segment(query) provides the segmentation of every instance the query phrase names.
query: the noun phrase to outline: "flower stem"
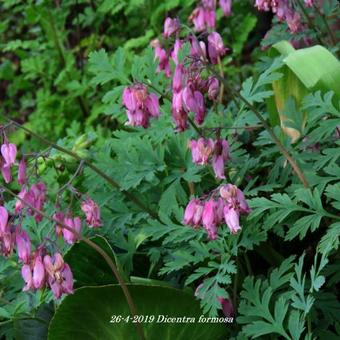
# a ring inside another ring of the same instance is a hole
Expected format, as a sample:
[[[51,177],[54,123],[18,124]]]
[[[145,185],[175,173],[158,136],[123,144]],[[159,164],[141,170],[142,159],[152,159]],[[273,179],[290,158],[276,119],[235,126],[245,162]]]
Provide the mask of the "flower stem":
[[[77,238],[85,243],[100,254],[110,267],[123,291],[130,310],[131,316],[137,315],[137,311],[131,295],[115,264],[110,257],[102,248],[92,241],[90,239],[86,238],[79,233],[62,222],[58,221],[58,226],[65,229],[74,234]],[[4,186],[0,185],[0,190],[6,192],[12,196],[19,200],[25,205],[38,214],[54,223],[56,223],[54,219],[35,207],[25,200],[17,195],[12,191]],[[145,340],[144,332],[140,323],[135,323],[137,331],[141,340]]]

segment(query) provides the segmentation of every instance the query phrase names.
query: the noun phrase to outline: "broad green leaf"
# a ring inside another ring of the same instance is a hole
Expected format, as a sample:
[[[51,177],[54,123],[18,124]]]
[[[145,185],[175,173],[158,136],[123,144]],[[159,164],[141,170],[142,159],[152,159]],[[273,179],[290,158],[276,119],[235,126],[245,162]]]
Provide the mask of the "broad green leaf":
[[[120,285],[109,285],[101,287],[84,287],[76,290],[74,294],[66,297],[58,309],[51,323],[48,336],[48,340],[62,340],[66,339],[83,340],[86,333],[86,339],[98,339],[102,340],[123,339],[133,340],[138,338],[133,320],[129,315],[129,310]],[[143,325],[146,339],[151,340],[180,340],[195,339],[199,340],[214,339],[225,339],[227,328],[224,323],[197,323],[199,318],[202,313],[198,302],[193,295],[177,289],[157,286],[127,285],[133,298],[139,316],[144,319]],[[162,316],[175,317],[194,317],[196,322],[171,323],[161,322]],[[122,321],[110,323],[114,316],[122,316]],[[146,323],[146,317],[154,316],[154,320]]]
[[[65,261],[69,264],[72,270],[75,282],[75,288],[83,286],[95,286],[108,284],[117,282],[109,266],[100,254],[84,242],[82,241],[73,245],[64,257]],[[96,236],[90,239],[90,240],[99,246],[109,255],[113,262],[117,265],[117,261],[114,253],[111,247],[104,237]]]
[[[340,63],[327,49],[319,45],[303,49],[295,50],[287,41],[283,41],[275,44],[269,53],[272,55],[280,55],[284,56],[283,62],[284,64],[279,71],[283,74],[282,78],[273,82],[272,87],[275,96],[267,100],[268,110],[270,114],[271,123],[274,125],[280,124],[285,134],[292,138],[292,142],[297,141],[301,134],[291,123],[289,127],[285,122],[288,118],[285,114],[287,98],[292,97],[295,99],[298,110],[301,105],[302,100],[304,96],[311,92],[321,91],[323,93],[333,91],[335,95],[334,100],[337,101],[340,97]],[[305,121],[307,118],[307,113],[303,111]]]

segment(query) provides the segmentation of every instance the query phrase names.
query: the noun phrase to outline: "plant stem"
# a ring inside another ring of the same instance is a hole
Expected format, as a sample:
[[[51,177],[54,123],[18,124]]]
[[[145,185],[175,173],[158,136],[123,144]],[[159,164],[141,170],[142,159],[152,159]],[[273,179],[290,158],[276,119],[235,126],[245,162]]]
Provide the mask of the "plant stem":
[[[60,146],[54,143],[39,135],[27,128],[14,121],[2,114],[0,115],[17,127],[25,131],[29,134],[40,140],[46,144],[54,148],[55,149],[64,153],[83,163],[90,168],[95,172],[114,188],[119,190],[125,197],[136,204],[140,208],[149,214],[153,218],[159,220],[157,214],[153,211],[139,199],[129,192],[122,189],[118,183],[111,178],[104,172],[88,160],[82,158],[75,153]]]
[[[227,90],[233,93],[255,114],[269,134],[274,142],[278,147],[280,151],[291,165],[293,169],[304,186],[304,187],[309,188],[309,184],[302,171],[299,166],[295,160],[289,153],[281,142],[275,134],[273,130],[262,116],[260,112],[244,97],[238,92],[231,88],[225,78],[223,78],[217,73],[213,69],[208,63],[207,68],[222,82],[223,82]]]
[[[114,274],[118,282],[122,289],[124,294],[130,310],[131,316],[137,315],[136,307],[135,306],[131,295],[128,289],[117,268],[108,254],[104,250],[91,240],[86,238],[72,228],[63,223],[58,221],[58,226],[67,230],[74,234],[77,238],[85,243],[100,254],[109,266]],[[19,200],[25,205],[38,214],[54,223],[56,222],[55,220],[40,210],[35,208],[35,207],[25,200],[17,195],[12,191],[4,186],[0,185],[0,190],[6,192],[12,196]],[[140,323],[136,323],[136,326],[140,339],[145,340],[144,333]]]

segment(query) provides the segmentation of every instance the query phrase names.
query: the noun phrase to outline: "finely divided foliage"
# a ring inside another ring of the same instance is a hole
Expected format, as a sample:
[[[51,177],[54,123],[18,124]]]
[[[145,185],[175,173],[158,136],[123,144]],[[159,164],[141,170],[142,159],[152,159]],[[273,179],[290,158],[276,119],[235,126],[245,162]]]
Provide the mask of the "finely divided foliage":
[[[337,37],[339,7],[336,1],[301,0],[256,1],[252,4],[234,0],[167,1],[159,3],[149,0],[136,1],[66,2],[20,4],[7,0],[0,7],[9,18],[0,23],[1,45],[6,55],[0,58],[1,101],[0,218],[0,335],[10,339],[29,338],[31,330],[38,339],[83,338],[82,329],[63,332],[60,322],[72,314],[80,323],[75,306],[79,303],[92,321],[93,335],[100,339],[102,323],[107,311],[101,310],[94,321],[87,313],[90,300],[121,287],[126,307],[116,306],[115,312],[138,316],[140,310],[149,310],[163,295],[158,295],[150,302],[150,291],[197,301],[185,311],[233,320],[222,328],[209,323],[201,328],[208,334],[211,326],[218,335],[234,339],[264,338],[307,339],[340,337],[339,279],[340,187],[340,86],[336,80],[340,73]],[[104,327],[113,338],[131,331],[131,338],[146,339],[158,329],[151,324],[136,323],[129,329]],[[183,329],[169,327],[169,334],[179,339]],[[146,291],[148,298],[131,296],[130,291]],[[180,300],[173,316],[183,316]],[[266,20],[267,32],[263,38],[261,20]],[[78,300],[86,288],[89,301]],[[272,12],[271,24],[264,16],[262,12]],[[11,21],[23,12],[22,23]],[[12,23],[18,30],[10,30]]]

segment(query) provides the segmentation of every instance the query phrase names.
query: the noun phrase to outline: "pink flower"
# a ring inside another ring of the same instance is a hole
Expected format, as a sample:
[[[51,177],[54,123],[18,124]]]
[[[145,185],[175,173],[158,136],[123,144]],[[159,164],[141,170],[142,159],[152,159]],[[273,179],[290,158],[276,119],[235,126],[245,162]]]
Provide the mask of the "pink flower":
[[[208,98],[211,100],[215,100],[217,97],[219,93],[219,82],[216,78],[212,77],[209,77],[208,80]]]
[[[224,216],[225,222],[229,228],[232,234],[235,234],[241,229],[239,221],[239,214],[233,207],[229,207],[227,204],[224,208]]]
[[[17,229],[16,233],[16,237],[17,253],[20,260],[22,262],[27,265],[30,261],[31,251],[31,244],[30,239],[28,235],[25,231]]]
[[[188,85],[184,88],[182,96],[184,107],[185,108],[187,112],[194,112],[195,114],[195,120],[198,124],[202,124],[204,120],[205,115],[205,111],[204,98],[201,92],[193,90],[191,86],[189,85]]]
[[[209,57],[211,61],[214,65],[218,63],[218,59],[226,53],[226,49],[224,46],[223,41],[220,35],[216,32],[213,32],[209,34],[208,39],[208,51]]]
[[[175,70],[174,74],[173,79],[172,87],[174,91],[175,92],[177,93],[181,91],[183,87],[184,72],[184,68],[182,64],[177,64]]]
[[[63,262],[64,261],[60,253],[55,253],[53,257],[47,254],[44,258],[44,265],[47,273],[48,279],[48,283],[51,288],[53,293],[58,300],[63,294],[73,294],[73,276],[70,268],[68,264]]]
[[[12,233],[9,227],[9,225],[7,229],[0,237],[0,254],[1,252],[4,256],[8,256],[11,255],[14,245],[14,233]]]
[[[193,23],[195,28],[195,31],[200,32],[204,31],[206,27],[206,24],[205,19],[206,21],[205,10],[201,7],[197,7],[199,8],[195,8],[189,18],[189,21]]]
[[[157,95],[153,94],[154,93],[149,94],[147,88],[142,84],[135,84],[130,87],[125,88],[123,95],[123,104],[127,109],[126,113],[127,113],[128,120],[127,125],[136,126],[141,126],[145,128],[149,126],[149,121],[150,117],[159,117],[159,104]]]
[[[96,228],[94,227],[99,227],[102,225],[101,222],[100,211],[99,206],[91,199],[89,198],[82,202],[81,207],[82,211],[85,213],[86,217],[86,223],[91,227]]]
[[[229,145],[227,141],[225,140],[217,140],[215,143],[215,147],[214,154],[212,159],[212,163],[216,178],[223,179],[225,179],[224,171],[225,163],[229,158]]]
[[[210,157],[214,149],[214,142],[211,138],[207,140],[203,138],[199,138],[197,141],[193,140],[189,142],[189,148],[191,149],[192,153],[192,159],[195,164],[204,165],[208,164],[209,157]]]
[[[224,212],[224,219],[230,230],[234,235],[237,231],[241,229],[239,220],[240,214],[247,214],[251,211],[247,203],[244,195],[242,191],[235,186],[231,184],[225,184],[220,189],[220,194],[221,198],[225,200],[225,204],[223,212]]]
[[[194,94],[194,99],[196,103],[196,107],[194,113],[195,111],[195,116],[194,118],[197,124],[201,125],[204,121],[206,108],[205,110],[205,107],[204,98],[201,92],[199,91],[195,91]]]
[[[226,16],[230,16],[231,14],[231,10],[232,0],[220,0],[219,3],[221,8],[223,12],[223,15]]]
[[[145,106],[147,110],[152,117],[159,117],[160,113],[159,102],[157,95],[153,93],[152,93],[148,95],[145,102]]]
[[[169,17],[167,17],[164,23],[164,32],[163,34],[164,38],[168,38],[172,35],[176,33],[180,30],[180,23],[178,19],[176,18],[172,19]]]
[[[26,182],[26,163],[24,159],[23,159],[19,162],[18,175],[18,182],[20,186],[24,185]]]
[[[128,87],[124,89],[123,94],[123,100],[122,98],[123,103],[127,109],[131,111],[135,111],[138,107],[138,105],[137,100],[133,92],[132,88]]]
[[[23,209],[24,205],[23,201],[22,200],[26,201],[26,198],[28,193],[27,189],[24,188],[23,187],[18,195],[19,198],[21,198],[17,200],[15,206],[15,213],[18,213]]]
[[[214,29],[216,25],[216,13],[214,9],[210,10],[208,9],[204,11],[204,18],[207,28],[212,29]]]
[[[187,113],[184,109],[183,106],[183,102],[182,95],[183,91],[181,89],[181,91],[173,93],[172,104],[172,117],[176,125],[176,129],[179,131],[183,131],[188,128],[187,127],[188,125],[187,121],[188,117]]]
[[[223,312],[226,317],[233,317],[234,313],[234,308],[232,303],[230,299],[226,299],[224,298],[218,297],[218,301],[220,302],[222,309]]]
[[[251,212],[251,210],[248,205],[244,196],[243,192],[234,185],[230,184],[227,184],[220,187],[220,196],[230,204],[234,206],[236,208],[243,214],[247,214]]]
[[[2,206],[0,206],[0,235],[8,231],[8,223],[9,215],[6,208]]]
[[[1,167],[1,169],[2,175],[4,179],[7,184],[11,182],[12,181],[11,170],[11,166],[7,164],[3,164]]]
[[[179,62],[178,59],[178,55],[181,48],[183,44],[181,40],[180,39],[176,39],[174,45],[173,50],[171,52],[171,56],[176,66]]]
[[[25,287],[24,285],[23,291],[27,291],[31,289],[34,289],[33,283],[33,279],[32,272],[30,265],[26,264],[22,266],[21,273],[21,274],[25,282]]]
[[[209,238],[213,240],[217,238],[217,234],[216,215],[216,202],[212,199],[211,199],[206,202],[205,202],[203,210],[202,219],[202,223],[208,234]]]
[[[197,37],[191,37],[190,41],[191,41],[190,55],[194,57],[196,57],[202,59],[206,58],[206,46],[204,42],[203,41],[199,41],[195,38]]]
[[[294,33],[298,32],[301,28],[301,17],[299,13],[294,11],[292,11],[287,14],[286,19],[287,24],[291,32]]]
[[[1,153],[5,162],[6,165],[10,166],[14,164],[15,162],[16,157],[17,153],[17,148],[15,144],[8,143],[4,143],[1,147]]]
[[[155,52],[155,59],[157,59],[159,60],[159,64],[157,68],[157,70],[158,72],[163,71],[167,77],[170,77],[171,73],[171,69],[169,61],[169,58],[165,49],[162,48],[160,43],[158,39],[156,39],[151,42],[151,46],[154,48]]]
[[[42,288],[45,284],[45,269],[42,260],[41,252],[41,248],[38,248],[34,254],[30,264],[24,264],[21,271],[22,276],[26,284],[22,291],[25,291],[31,289],[33,290]]]
[[[198,227],[201,223],[201,221],[203,210],[203,206],[200,201],[201,200],[195,199],[191,199],[188,204],[185,211],[183,223],[187,225],[190,225],[194,227]]]
[[[313,5],[313,0],[304,0],[305,6],[308,7],[312,7]]]
[[[25,197],[32,206],[36,209],[41,211],[45,202],[46,192],[46,185],[42,182],[38,182],[40,183],[33,184],[29,192]],[[33,210],[31,213],[35,218],[36,221],[39,222],[42,220],[42,216],[38,213],[35,213]]]
[[[64,224],[79,234],[81,230],[81,219],[78,217],[73,218],[69,217],[66,217],[64,220]],[[64,239],[66,243],[71,244],[72,244],[77,240],[77,236],[72,231],[68,230],[65,228],[62,229]]]

